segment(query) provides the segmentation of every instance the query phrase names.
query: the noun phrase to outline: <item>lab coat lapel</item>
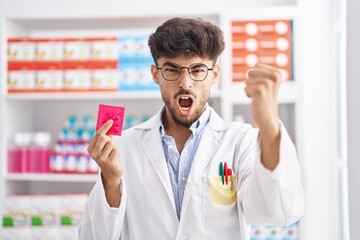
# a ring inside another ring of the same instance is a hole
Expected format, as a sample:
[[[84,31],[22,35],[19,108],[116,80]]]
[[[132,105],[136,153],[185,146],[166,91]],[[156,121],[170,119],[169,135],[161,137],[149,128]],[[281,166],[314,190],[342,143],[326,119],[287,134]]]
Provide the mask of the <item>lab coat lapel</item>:
[[[227,128],[227,125],[211,107],[211,115],[210,120],[208,124],[205,128],[202,134],[200,142],[193,161],[187,182],[184,194],[181,214],[184,213],[188,202],[191,196],[192,191],[194,187],[197,183],[204,175],[205,169],[211,161],[221,142],[221,138]]]
[[[166,192],[173,207],[176,216],[176,210],[173,192],[172,193],[172,188],[170,179],[163,148],[162,141],[159,129],[156,120],[159,116],[155,115],[152,120],[149,120],[146,124],[142,124],[139,128],[141,128],[145,130],[144,134],[144,138],[143,138],[141,143],[142,147],[146,153],[152,164],[161,182],[164,187]]]

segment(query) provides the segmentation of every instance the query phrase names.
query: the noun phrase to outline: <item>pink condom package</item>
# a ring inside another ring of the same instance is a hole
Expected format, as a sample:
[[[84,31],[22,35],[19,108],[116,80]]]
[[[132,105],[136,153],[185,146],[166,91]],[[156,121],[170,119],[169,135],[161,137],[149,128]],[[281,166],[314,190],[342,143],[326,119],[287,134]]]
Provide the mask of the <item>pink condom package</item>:
[[[107,134],[110,135],[116,135],[121,136],[122,129],[125,109],[124,107],[113,106],[101,104],[99,104],[98,113],[98,115],[96,129],[97,130],[103,126],[108,120],[112,119],[114,122],[112,126],[108,131]]]

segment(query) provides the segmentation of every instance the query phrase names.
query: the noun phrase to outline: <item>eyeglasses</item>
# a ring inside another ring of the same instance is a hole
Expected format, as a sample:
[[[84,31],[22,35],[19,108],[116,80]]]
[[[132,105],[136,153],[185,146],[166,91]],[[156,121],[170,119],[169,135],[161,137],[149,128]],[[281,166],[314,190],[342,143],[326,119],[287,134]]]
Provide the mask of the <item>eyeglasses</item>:
[[[156,66],[158,70],[161,70],[161,73],[164,79],[168,81],[175,81],[179,78],[181,74],[183,69],[187,69],[189,75],[192,80],[198,82],[205,80],[208,74],[208,71],[213,70],[213,68],[208,68],[205,64],[201,63],[196,63],[192,64],[188,67],[182,67],[177,64],[173,63],[166,63],[161,67]]]

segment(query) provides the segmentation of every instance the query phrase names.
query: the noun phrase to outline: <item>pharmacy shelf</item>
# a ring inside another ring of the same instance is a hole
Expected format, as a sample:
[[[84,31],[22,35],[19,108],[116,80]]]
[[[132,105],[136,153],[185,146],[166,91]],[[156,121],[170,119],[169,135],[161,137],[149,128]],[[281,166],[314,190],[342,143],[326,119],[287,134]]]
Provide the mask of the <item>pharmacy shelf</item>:
[[[6,97],[7,100],[21,100],[19,101],[28,100],[88,100],[147,100],[152,100],[161,99],[160,91],[121,91],[112,93],[106,92],[68,92],[46,93],[37,92],[31,93],[15,93],[7,94]],[[214,89],[211,93],[210,98],[220,98],[221,94],[220,90]]]
[[[5,99],[12,100],[89,100],[124,99],[161,99],[160,91],[131,91],[123,92],[116,92],[112,93],[106,92],[69,92],[47,93],[12,93],[7,95]]]
[[[94,182],[98,179],[98,175],[96,174],[50,174],[52,173],[46,174],[20,174],[11,173],[4,175],[4,179],[8,181],[18,181],[39,182],[86,182],[90,182],[88,183]]]

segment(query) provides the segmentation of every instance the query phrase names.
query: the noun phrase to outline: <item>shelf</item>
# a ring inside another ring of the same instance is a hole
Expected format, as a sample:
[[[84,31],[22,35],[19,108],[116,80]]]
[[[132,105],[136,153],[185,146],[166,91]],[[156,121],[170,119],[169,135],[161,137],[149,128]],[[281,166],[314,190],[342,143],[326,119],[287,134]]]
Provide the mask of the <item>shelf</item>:
[[[122,100],[161,100],[161,96],[160,91],[123,91],[121,92],[116,92],[112,93],[106,92],[79,92],[73,93],[75,92],[43,93],[12,93],[6,95],[6,99],[11,100],[37,100],[41,101],[48,100],[108,100],[106,99],[115,100],[119,99]],[[213,89],[210,96],[213,98],[220,97],[221,93],[218,89]]]
[[[161,99],[160,92],[158,91],[129,91],[127,92],[116,92],[112,93],[104,92],[79,92],[73,93],[75,92],[69,93],[65,92],[53,93],[15,93],[9,94],[5,97],[9,100],[85,100],[108,99]]]
[[[278,98],[279,104],[287,104],[296,103],[298,99],[299,91],[298,87],[296,82],[292,81],[288,82],[286,82],[281,84],[279,90]],[[246,96],[245,89],[245,84],[243,83],[233,83],[229,89],[230,93],[227,95],[230,96],[230,101],[235,104],[249,104],[252,100]]]
[[[98,175],[96,174],[50,174],[52,173],[44,174],[18,174],[12,173],[10,174],[6,174],[4,177],[5,180],[10,181],[21,181],[42,182],[87,182],[91,183],[96,181],[98,179]]]

